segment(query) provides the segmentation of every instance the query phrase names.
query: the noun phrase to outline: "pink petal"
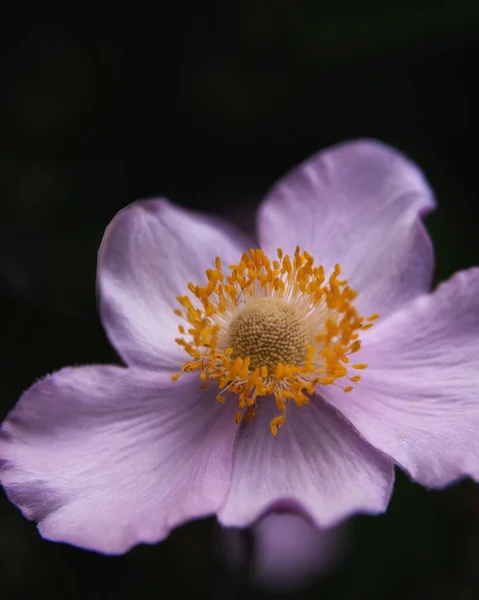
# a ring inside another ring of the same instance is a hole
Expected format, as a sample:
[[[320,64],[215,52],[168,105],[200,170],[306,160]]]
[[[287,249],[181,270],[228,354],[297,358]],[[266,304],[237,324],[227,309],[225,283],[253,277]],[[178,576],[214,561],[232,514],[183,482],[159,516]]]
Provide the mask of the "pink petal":
[[[348,548],[349,529],[347,524],[330,529],[320,530],[301,516],[291,513],[269,513],[254,526],[254,534],[256,545],[254,555],[255,559],[252,576],[254,583],[260,587],[279,590],[293,590],[304,586],[325,575],[339,564]]]
[[[155,368],[164,367],[176,370],[185,359],[185,353],[174,341],[178,334],[179,318],[174,315],[174,309],[180,308],[175,296],[188,294],[187,282],[202,284],[206,281],[205,270],[214,267],[215,256],[220,256],[226,266],[239,260],[241,253],[250,247],[245,238],[230,226],[215,218],[202,215],[180,208],[165,200],[151,200],[134,203],[119,212],[108,226],[100,248],[98,266],[98,285],[102,320],[111,341],[127,364]]]
[[[199,391],[197,378],[185,376],[175,383],[164,374],[105,366],[67,368],[34,384],[22,397],[3,425],[0,440],[0,479],[9,497],[28,518],[38,522],[40,532],[46,538],[110,554],[123,553],[137,543],[152,543],[163,539],[173,527],[191,518],[215,512],[224,500],[230,480],[233,441],[236,429],[233,410],[218,403],[212,395]]]
[[[332,385],[324,388],[324,398],[340,410],[372,445],[390,456],[409,472],[415,480],[430,487],[441,487],[466,474],[479,480],[479,268],[461,272],[442,285],[432,294],[420,297],[371,331],[368,337],[368,345],[362,353],[361,361],[370,364],[357,388],[348,394],[334,391]]]
[[[359,291],[358,306],[366,314],[378,312],[383,316],[392,312],[410,299],[429,289],[432,277],[433,263],[432,245],[418,216],[434,209],[433,195],[424,177],[415,165],[398,152],[377,141],[362,140],[342,144],[317,154],[284,177],[269,193],[260,210],[258,223],[261,246],[265,252],[275,254],[277,246],[288,252],[293,252],[297,244],[307,250],[329,271],[338,262],[352,287]]]
[[[394,477],[392,463],[365,443],[348,424],[318,398],[313,398],[309,405],[299,408],[291,402],[288,406],[288,415],[285,423],[276,437],[271,435],[269,425],[272,417],[277,411],[272,398],[261,398],[256,418],[240,427],[235,444],[232,480],[229,494],[224,506],[218,513],[222,525],[240,527],[249,525],[270,509],[280,506],[296,509],[309,515],[316,524],[323,527],[334,525],[354,513],[382,513],[388,504]]]

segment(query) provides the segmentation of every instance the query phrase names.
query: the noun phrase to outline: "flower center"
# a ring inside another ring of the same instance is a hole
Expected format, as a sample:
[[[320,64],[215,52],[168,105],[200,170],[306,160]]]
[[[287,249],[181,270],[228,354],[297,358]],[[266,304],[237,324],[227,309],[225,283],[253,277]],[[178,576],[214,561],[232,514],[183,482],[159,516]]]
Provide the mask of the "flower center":
[[[252,420],[262,396],[274,395],[278,412],[269,425],[274,436],[286,420],[287,404],[292,401],[299,406],[305,405],[318,386],[335,385],[350,393],[361,378],[358,374],[350,376],[348,369],[360,370],[367,368],[366,364],[350,364],[350,356],[361,349],[360,332],[371,327],[378,314],[365,318],[359,315],[352,303],[358,294],[344,280],[340,280],[340,265],[326,278],[323,265],[315,266],[312,256],[298,247],[291,258],[278,249],[276,259],[272,261],[258,248],[243,254],[238,264],[229,266],[230,275],[224,275],[219,257],[215,262],[215,269],[206,270],[207,284],[202,287],[189,282],[188,288],[195,299],[183,295],[177,298],[182,308],[174,313],[186,321],[187,327],[179,325],[181,337],[176,339],[190,357],[183,365],[181,371],[198,371],[202,388],[214,383],[219,389],[216,399],[222,403],[236,399],[238,410],[236,414],[237,423]],[[177,373],[172,378],[175,382],[181,374]]]
[[[233,319],[229,327],[229,345],[232,349],[232,358],[240,357],[244,359],[249,356],[251,370],[265,365],[273,371],[278,363],[289,364],[301,364],[306,359],[307,347],[309,340],[307,323],[305,318],[294,304],[289,304],[280,298],[257,298],[245,306]]]

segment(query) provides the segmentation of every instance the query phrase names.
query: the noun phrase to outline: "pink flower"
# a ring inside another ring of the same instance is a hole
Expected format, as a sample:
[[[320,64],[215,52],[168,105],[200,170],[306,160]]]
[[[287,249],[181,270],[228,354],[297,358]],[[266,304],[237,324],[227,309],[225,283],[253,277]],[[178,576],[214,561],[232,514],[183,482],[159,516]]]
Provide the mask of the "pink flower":
[[[244,254],[253,244],[229,225],[158,200],[135,203],[121,211],[107,228],[99,253],[98,276],[101,315],[107,333],[128,367],[90,366],[64,369],[35,383],[22,397],[3,424],[0,445],[1,480],[11,501],[36,522],[43,537],[107,553],[121,553],[141,542],[152,543],[165,538],[174,527],[190,519],[215,513],[224,526],[245,527],[276,507],[304,512],[321,528],[331,527],[355,513],[377,514],[387,509],[397,463],[415,480],[430,487],[442,487],[464,476],[479,477],[479,269],[462,271],[429,295],[433,264],[432,246],[419,217],[434,207],[434,198],[421,172],[402,155],[378,142],[361,141],[339,145],[314,157],[287,176],[270,191],[256,216],[260,249]]]
[[[349,547],[351,525],[346,523],[334,528],[319,530],[302,516],[291,513],[269,513],[253,526],[254,549],[249,582],[252,586],[269,590],[288,591],[302,588],[325,576],[340,565]],[[244,561],[245,548],[241,544],[242,538],[237,529],[227,528],[222,530],[219,545],[229,564],[234,567]]]

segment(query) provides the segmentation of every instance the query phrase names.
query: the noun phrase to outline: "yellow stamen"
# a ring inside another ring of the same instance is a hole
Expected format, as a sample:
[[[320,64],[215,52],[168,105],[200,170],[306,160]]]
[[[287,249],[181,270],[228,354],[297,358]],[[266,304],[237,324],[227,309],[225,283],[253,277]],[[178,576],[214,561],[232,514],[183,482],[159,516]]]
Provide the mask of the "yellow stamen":
[[[349,356],[361,350],[360,332],[370,329],[378,317],[377,313],[365,318],[359,315],[353,304],[357,294],[341,276],[340,264],[336,264],[332,273],[327,278],[323,265],[315,266],[313,256],[297,247],[292,258],[278,248],[277,259],[272,261],[259,249],[252,249],[241,256],[238,264],[229,265],[229,274],[223,274],[219,256],[215,261],[215,268],[206,271],[207,283],[202,287],[191,282],[186,285],[196,299],[194,304],[188,296],[176,297],[183,309],[174,312],[187,322],[187,327],[179,325],[179,332],[185,336],[176,340],[191,358],[182,365],[182,371],[200,371],[200,380],[216,382],[219,389],[217,400],[222,403],[236,397],[238,409],[235,419],[237,423],[248,422],[254,418],[260,397],[274,396],[279,413],[270,423],[271,434],[276,435],[286,418],[287,405],[290,400],[298,406],[305,405],[318,386],[338,385],[346,392],[353,391],[354,385],[343,386],[336,381],[346,377],[353,385],[361,380],[359,375],[348,376],[348,368],[363,370],[368,364],[358,363],[351,365]],[[181,373],[177,373],[172,378],[175,382]]]
[[[286,416],[285,415],[281,415],[274,418],[273,418],[270,424],[270,428],[272,435],[276,436],[279,428],[282,426],[286,418]]]

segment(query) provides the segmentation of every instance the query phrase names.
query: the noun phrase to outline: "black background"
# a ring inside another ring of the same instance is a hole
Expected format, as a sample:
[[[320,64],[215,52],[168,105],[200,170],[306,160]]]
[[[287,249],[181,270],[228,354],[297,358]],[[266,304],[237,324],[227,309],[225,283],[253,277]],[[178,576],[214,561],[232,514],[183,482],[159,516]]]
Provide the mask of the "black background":
[[[435,189],[440,209],[426,220],[437,256],[436,282],[479,261],[478,220],[478,119],[479,3],[472,1],[332,2],[250,1],[159,4],[148,9],[137,3],[88,11],[84,5],[46,14],[44,5],[33,10],[22,3],[3,3],[0,12],[0,303],[1,312],[0,417],[7,413],[19,396],[36,378],[69,364],[120,362],[105,337],[95,306],[96,253],[104,229],[117,210],[137,198],[164,195],[182,205],[239,219],[246,228],[252,224],[254,206],[277,177],[313,152],[338,141],[364,136],[376,137],[399,148],[419,163]],[[423,490],[400,475],[389,511],[384,517],[355,519],[353,544],[342,566],[313,587],[296,593],[296,598],[371,598],[466,599],[479,597],[479,489],[468,481],[440,493]],[[235,578],[227,573],[215,549],[213,519],[181,527],[162,545],[137,548],[124,557],[109,558],[41,540],[35,529],[2,495],[0,499],[0,598],[14,598],[164,598],[199,595],[210,598],[266,597],[266,593],[240,588]]]

